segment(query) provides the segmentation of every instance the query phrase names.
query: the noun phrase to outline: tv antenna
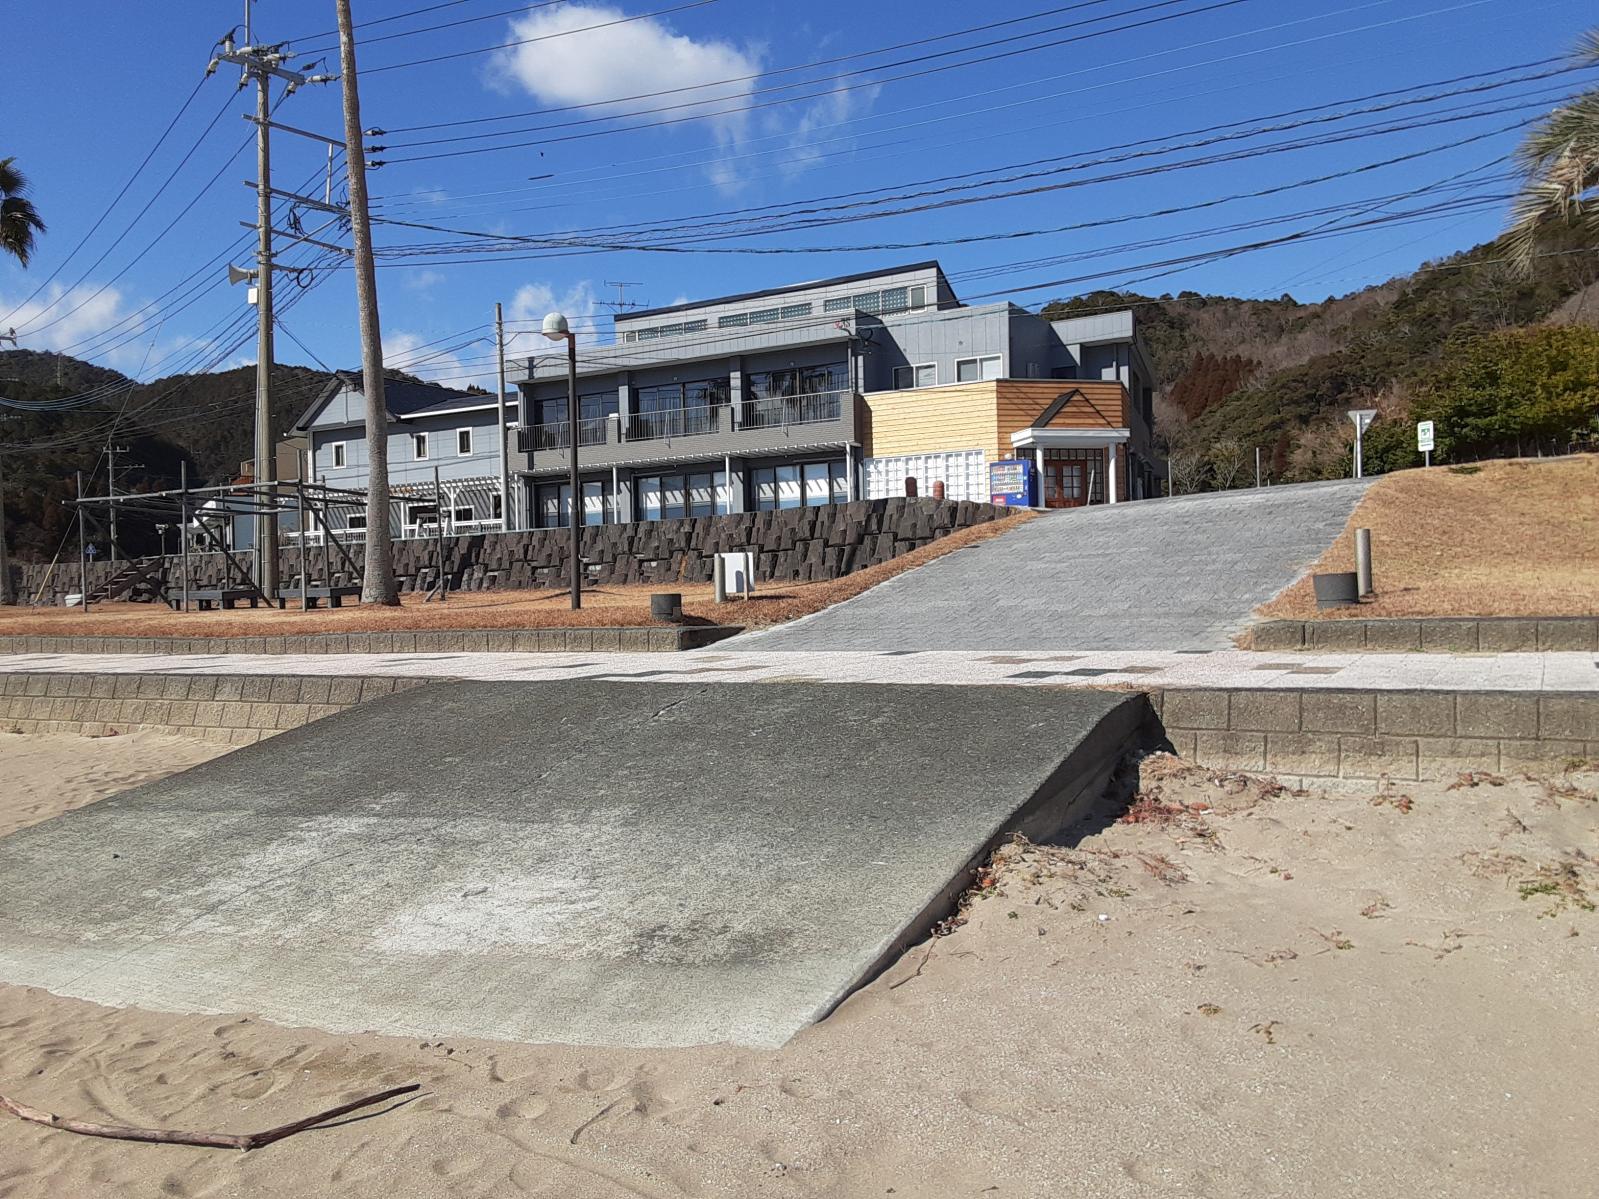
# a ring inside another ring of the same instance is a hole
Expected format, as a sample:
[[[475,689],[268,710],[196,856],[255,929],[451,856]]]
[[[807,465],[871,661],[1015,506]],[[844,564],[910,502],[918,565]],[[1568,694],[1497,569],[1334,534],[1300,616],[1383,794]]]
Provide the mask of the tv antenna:
[[[603,306],[610,308],[619,313],[628,309],[640,307],[638,303],[627,301],[625,297],[625,289],[629,287],[643,286],[639,282],[611,281],[604,281],[604,286],[609,287],[615,286],[618,290],[618,299],[614,301],[600,301]]]

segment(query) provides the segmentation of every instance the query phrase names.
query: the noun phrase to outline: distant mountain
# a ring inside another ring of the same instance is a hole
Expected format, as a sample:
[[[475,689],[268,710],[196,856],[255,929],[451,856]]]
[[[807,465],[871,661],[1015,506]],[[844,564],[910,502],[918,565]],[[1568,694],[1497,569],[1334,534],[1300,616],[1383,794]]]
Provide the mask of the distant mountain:
[[[1202,457],[1221,442],[1265,449],[1274,480],[1334,477],[1347,471],[1348,409],[1372,407],[1383,413],[1368,445],[1368,467],[1374,470],[1413,464],[1414,452],[1407,410],[1418,388],[1426,383],[1455,345],[1501,330],[1547,322],[1599,324],[1599,256],[1572,243],[1541,259],[1532,278],[1519,278],[1505,266],[1492,243],[1423,266],[1417,272],[1345,295],[1307,304],[1292,299],[1254,300],[1187,292],[1156,297],[1133,293],[1099,292],[1044,306],[1051,320],[1077,312],[1135,304],[1157,376],[1156,429],[1168,452]]]

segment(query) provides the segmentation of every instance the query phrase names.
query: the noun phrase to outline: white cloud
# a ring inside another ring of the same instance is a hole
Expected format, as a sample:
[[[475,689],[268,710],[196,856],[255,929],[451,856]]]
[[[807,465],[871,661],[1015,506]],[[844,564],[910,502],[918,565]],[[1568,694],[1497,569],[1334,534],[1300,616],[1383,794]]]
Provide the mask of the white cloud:
[[[525,284],[517,290],[507,311],[507,320],[520,335],[512,345],[518,358],[550,352],[553,343],[545,342],[537,328],[546,314],[555,311],[563,313],[577,332],[579,344],[595,344],[598,340],[598,324],[595,318],[600,314],[600,309],[592,281],[583,280],[558,295],[550,285],[542,283]]]
[[[624,20],[630,14],[603,4],[568,4],[512,19],[509,40],[546,39],[504,48],[491,60],[490,81],[500,89],[521,88],[549,106],[601,105],[572,115],[578,120],[591,115],[616,115],[671,105],[668,111],[637,118],[641,120],[672,120],[703,114],[719,147],[730,152],[745,136],[750,95],[761,66],[759,54],[720,40],[699,40],[676,32],[655,18]],[[735,187],[740,182],[728,163],[718,162],[708,169],[718,186]],[[618,96],[647,95],[668,92],[654,99],[612,103]]]
[[[792,178],[808,170],[821,160],[824,152],[831,155],[853,147],[854,138],[839,143],[836,134],[832,135],[826,150],[811,143],[818,131],[848,122],[869,109],[880,91],[880,87],[851,88],[835,81],[834,89],[805,107],[789,132],[788,141],[789,153],[782,158],[779,168],[785,177]]]
[[[442,348],[436,336],[407,331],[385,330],[383,334],[384,366],[456,389],[463,389],[473,384],[491,391],[497,387],[497,372],[493,363],[483,361],[492,354],[492,345],[486,341],[458,350]]]
[[[407,289],[426,296],[439,284],[445,281],[446,275],[442,272],[428,268],[406,270],[403,274],[402,284]]]
[[[23,303],[22,296],[0,296],[0,309],[6,329],[17,329],[18,348],[71,353],[126,371],[136,371],[149,352],[152,362],[160,352],[150,352],[151,340],[159,326],[160,312],[154,308],[132,317],[123,293],[113,287],[100,288],[85,283],[69,290],[53,282],[32,299]],[[104,341],[91,341],[115,326]],[[112,349],[114,342],[127,343]],[[130,316],[125,324],[117,323]]]

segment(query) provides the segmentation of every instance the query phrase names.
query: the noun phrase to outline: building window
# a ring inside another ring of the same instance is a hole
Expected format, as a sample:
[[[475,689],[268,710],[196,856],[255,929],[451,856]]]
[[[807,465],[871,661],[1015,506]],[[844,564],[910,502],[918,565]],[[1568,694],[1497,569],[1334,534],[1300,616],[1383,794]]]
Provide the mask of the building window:
[[[710,433],[717,430],[718,410],[729,402],[730,386],[726,378],[638,388],[636,395],[636,410],[630,422],[629,438],[640,440]]]
[[[956,362],[957,381],[962,383],[986,380],[995,380],[1001,378],[1001,356],[995,355],[960,360]]]
[[[364,532],[367,527],[367,518],[365,514],[352,512],[346,515],[345,526],[346,530]]]
[[[503,501],[500,492],[494,492],[491,497],[491,513],[492,519],[497,520],[503,519]]]
[[[330,443],[331,465],[335,468],[345,467],[347,462],[345,441]]]
[[[729,510],[725,471],[706,470],[638,477],[636,484],[640,520],[656,520],[724,514]]]
[[[926,286],[889,288],[829,299],[824,302],[824,313],[855,311],[871,315],[890,315],[926,306]]]
[[[406,506],[406,523],[409,532],[418,536],[425,535],[435,532],[438,522],[438,508],[434,503],[412,504]]]
[[[428,433],[414,433],[412,437],[414,456],[414,460],[420,461],[428,459]]]
[[[895,367],[893,375],[895,390],[937,386],[937,370],[936,363],[929,363]]]
[[[569,528],[571,512],[571,488],[569,483],[539,485],[535,490],[535,514],[537,528]],[[604,481],[582,483],[583,506],[582,511],[583,524],[590,526],[603,525],[610,495],[609,483]]]
[[[472,440],[472,431],[469,427],[457,430],[457,450],[458,456],[469,456],[473,453]]]
[[[849,492],[847,467],[841,459],[757,468],[750,472],[753,505],[756,511],[765,511],[822,505],[847,501]]]

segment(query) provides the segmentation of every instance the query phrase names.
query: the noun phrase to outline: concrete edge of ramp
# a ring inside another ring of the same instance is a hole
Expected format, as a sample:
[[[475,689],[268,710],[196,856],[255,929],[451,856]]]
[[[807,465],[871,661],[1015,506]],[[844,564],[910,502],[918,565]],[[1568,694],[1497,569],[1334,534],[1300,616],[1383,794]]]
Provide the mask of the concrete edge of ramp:
[[[821,1022],[850,997],[894,965],[914,945],[928,937],[939,922],[955,913],[961,895],[973,884],[981,867],[1001,844],[1017,833],[1037,843],[1054,839],[1083,820],[1106,791],[1112,774],[1131,752],[1166,743],[1163,729],[1146,693],[1131,692],[1124,702],[1105,714],[1027,802],[993,826],[988,835],[944,885],[929,893],[921,909],[879,947],[876,957],[854,980],[841,988],[812,1016],[811,1023]]]

